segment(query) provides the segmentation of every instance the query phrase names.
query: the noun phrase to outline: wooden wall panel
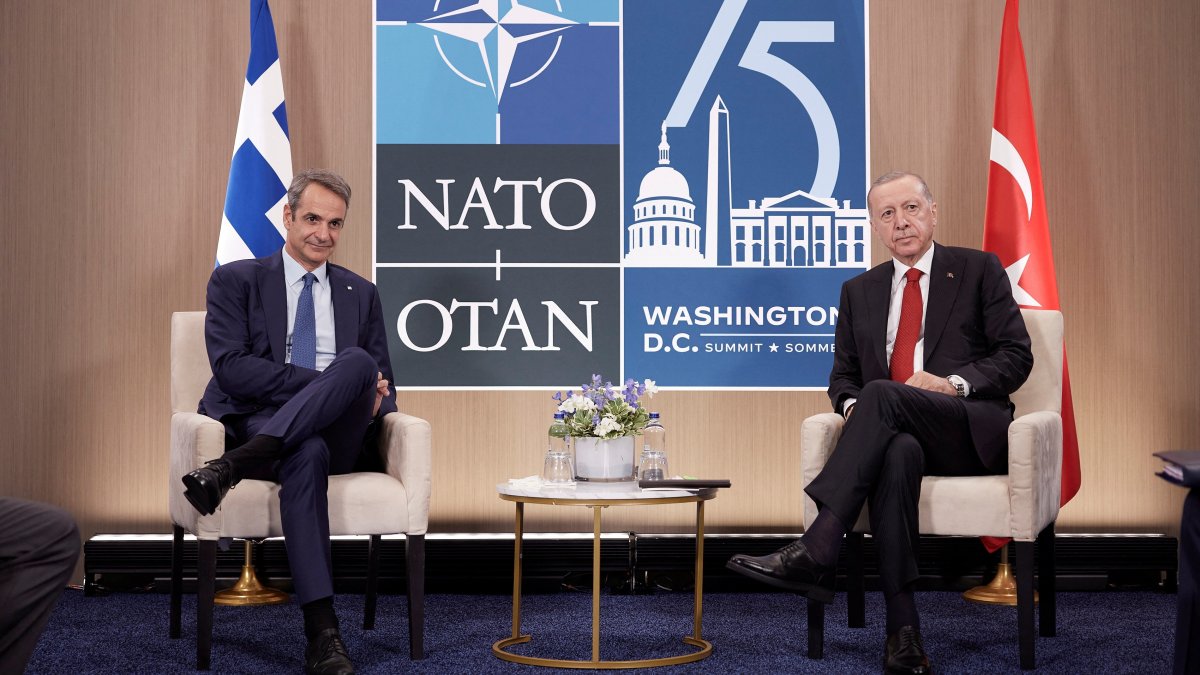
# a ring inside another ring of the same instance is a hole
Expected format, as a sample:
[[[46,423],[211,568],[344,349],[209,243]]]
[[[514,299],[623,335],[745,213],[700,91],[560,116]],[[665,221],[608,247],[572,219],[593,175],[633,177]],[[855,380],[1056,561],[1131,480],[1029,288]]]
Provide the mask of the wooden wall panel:
[[[6,244],[0,254],[8,282],[0,301],[0,352],[5,355],[7,385],[1,389],[0,493],[59,503],[75,513],[85,532],[166,532],[167,332],[169,312],[203,308],[204,284],[211,267],[248,47],[247,5],[239,0],[199,3],[116,0],[95,4],[52,0],[0,3],[0,52],[4,98],[0,106]],[[1196,397],[1200,271],[1194,262],[1199,238],[1188,214],[1200,176],[1199,5],[1191,0],[1138,0],[1025,2],[1022,24],[1032,85],[1083,455],[1083,490],[1061,515],[1060,530],[1175,532],[1181,493],[1153,478],[1153,450],[1200,445]],[[926,176],[939,203],[939,241],[977,247],[981,239],[1001,0],[873,2],[871,8],[871,130],[874,173],[905,167]],[[370,3],[275,0],[272,4],[282,56],[295,167],[326,166],[343,171],[356,191],[336,261],[371,275],[371,40]],[[821,393],[665,392],[654,402],[668,425],[672,468],[695,475],[730,477],[735,484],[706,510],[711,532],[798,530],[800,517],[796,436],[800,420],[829,406]],[[508,531],[512,508],[494,497],[494,483],[537,472],[550,392],[401,392],[402,406],[435,426],[432,531]],[[625,508],[604,516],[613,529],[680,531],[691,521],[690,508],[664,514]],[[588,530],[588,514],[530,509],[530,530]]]

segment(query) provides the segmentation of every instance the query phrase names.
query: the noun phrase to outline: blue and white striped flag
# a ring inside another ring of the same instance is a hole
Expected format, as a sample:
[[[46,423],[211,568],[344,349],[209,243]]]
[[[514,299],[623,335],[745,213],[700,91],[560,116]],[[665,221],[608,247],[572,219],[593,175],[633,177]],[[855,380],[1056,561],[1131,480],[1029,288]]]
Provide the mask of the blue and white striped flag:
[[[274,27],[267,0],[250,0],[251,46],[216,255],[216,265],[242,259],[265,256],[280,248],[284,242],[283,207],[286,202],[286,189],[292,177],[292,163],[280,62]]]

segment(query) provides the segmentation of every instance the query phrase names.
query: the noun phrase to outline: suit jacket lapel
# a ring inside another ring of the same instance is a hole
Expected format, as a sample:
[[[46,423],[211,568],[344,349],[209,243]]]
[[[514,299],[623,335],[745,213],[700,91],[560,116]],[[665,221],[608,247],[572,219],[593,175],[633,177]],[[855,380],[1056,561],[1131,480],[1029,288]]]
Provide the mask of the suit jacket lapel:
[[[869,334],[876,337],[872,350],[884,372],[888,372],[888,366],[886,350],[887,334],[887,322],[889,309],[891,280],[894,273],[894,265],[890,261],[873,269],[866,288],[867,298],[867,322]]]
[[[346,348],[358,345],[359,307],[357,296],[350,278],[341,269],[330,264],[327,268],[334,314],[336,351],[339,353]]]
[[[265,265],[259,268],[258,277],[259,291],[266,317],[266,327],[273,358],[276,362],[282,364],[286,358],[287,310],[286,288],[284,276],[281,249],[267,258]]]
[[[943,246],[935,244],[934,257],[931,266],[928,299],[924,328],[924,362],[928,363],[945,329],[964,276],[965,259],[960,259]]]

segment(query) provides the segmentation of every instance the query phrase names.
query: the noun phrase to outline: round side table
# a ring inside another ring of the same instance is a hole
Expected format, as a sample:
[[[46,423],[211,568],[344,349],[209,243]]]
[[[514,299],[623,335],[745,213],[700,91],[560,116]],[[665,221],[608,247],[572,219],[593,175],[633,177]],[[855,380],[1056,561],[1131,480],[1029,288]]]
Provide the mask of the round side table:
[[[499,659],[529,665],[587,669],[618,669],[673,665],[699,661],[712,653],[712,645],[701,637],[702,607],[704,503],[716,497],[716,489],[686,490],[641,490],[635,482],[595,484],[579,483],[573,486],[527,486],[504,483],[496,486],[501,500],[515,502],[513,597],[512,636],[493,643],[492,651]],[[600,659],[600,586],[601,510],[610,506],[659,505],[696,503],[696,542],[693,634],[682,638],[683,643],[698,649],[678,656],[632,660],[613,661]],[[523,518],[525,504],[540,504],[556,506],[583,506],[593,509],[592,606],[592,647],[590,660],[555,659],[515,654],[506,651],[507,647],[532,641],[532,636],[520,632]]]

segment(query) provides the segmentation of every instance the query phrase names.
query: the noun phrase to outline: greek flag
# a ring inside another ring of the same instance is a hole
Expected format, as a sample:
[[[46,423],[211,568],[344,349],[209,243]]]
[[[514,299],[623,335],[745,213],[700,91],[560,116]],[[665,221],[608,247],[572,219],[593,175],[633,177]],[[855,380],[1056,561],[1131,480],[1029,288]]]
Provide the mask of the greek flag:
[[[281,247],[284,240],[283,207],[286,202],[286,190],[292,176],[291,154],[280,62],[273,23],[267,0],[249,0],[251,45],[216,255],[217,266],[236,260],[268,255]]]

